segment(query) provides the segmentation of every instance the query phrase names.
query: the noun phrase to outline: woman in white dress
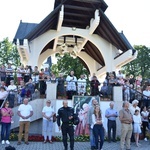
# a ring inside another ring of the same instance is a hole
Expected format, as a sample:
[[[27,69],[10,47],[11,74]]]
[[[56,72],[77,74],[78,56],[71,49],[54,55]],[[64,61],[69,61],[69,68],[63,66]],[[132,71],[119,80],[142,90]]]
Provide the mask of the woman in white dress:
[[[139,110],[135,110],[135,112],[133,116],[134,127],[134,131],[135,139],[137,147],[139,147],[139,142],[138,144],[139,140],[139,135],[141,132],[141,123],[142,125],[141,116],[139,114]]]

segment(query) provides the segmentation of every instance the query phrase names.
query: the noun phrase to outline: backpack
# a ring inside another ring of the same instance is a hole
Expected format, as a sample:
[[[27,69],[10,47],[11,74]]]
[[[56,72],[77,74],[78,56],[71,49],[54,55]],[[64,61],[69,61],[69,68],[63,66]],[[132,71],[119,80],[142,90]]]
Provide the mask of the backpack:
[[[5,150],[16,150],[16,148],[9,145],[10,146],[5,147]]]

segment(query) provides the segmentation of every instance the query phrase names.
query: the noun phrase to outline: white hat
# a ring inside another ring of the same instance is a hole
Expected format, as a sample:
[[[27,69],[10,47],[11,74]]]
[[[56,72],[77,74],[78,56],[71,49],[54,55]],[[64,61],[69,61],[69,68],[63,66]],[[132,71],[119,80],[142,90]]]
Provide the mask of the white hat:
[[[139,101],[135,99],[135,100],[132,101],[133,106],[134,104],[139,103]]]

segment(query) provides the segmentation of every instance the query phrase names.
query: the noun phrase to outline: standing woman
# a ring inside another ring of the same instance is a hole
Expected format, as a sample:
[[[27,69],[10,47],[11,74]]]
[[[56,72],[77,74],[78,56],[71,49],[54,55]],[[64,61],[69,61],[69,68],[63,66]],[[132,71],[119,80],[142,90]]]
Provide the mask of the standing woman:
[[[143,130],[142,130],[145,142],[146,140],[147,142],[146,132],[146,128],[149,128],[148,123],[148,118],[149,112],[147,110],[146,106],[143,106],[141,110],[142,112],[141,111],[142,122]]]
[[[2,117],[1,120],[1,136],[2,144],[5,144],[6,141],[6,144],[10,144],[9,140],[11,125],[11,117],[14,115],[11,108],[9,108],[9,103],[7,100],[4,104],[2,109],[1,110]]]
[[[134,126],[133,130],[134,128],[135,139],[136,145],[138,148],[140,144],[138,143],[139,141],[139,135],[141,132],[141,123],[142,125],[141,116],[139,114],[139,110],[136,109],[134,114],[133,117],[133,123],[134,121],[133,128]]]
[[[46,105],[43,109],[42,111],[43,119],[43,129],[44,143],[48,142],[47,141],[47,137],[48,135],[48,139],[49,143],[52,143],[52,136],[53,122],[53,115],[55,114],[53,108],[51,106],[51,101],[49,100],[47,100]]]
[[[57,87],[57,97],[61,96],[59,97],[63,98],[65,97],[65,84],[64,86],[65,82],[65,78],[64,78],[62,73],[60,73],[58,78],[57,79],[58,82]]]
[[[95,141],[96,149],[101,150],[102,150],[103,145],[104,141],[104,133],[103,120],[101,112],[99,105],[96,105],[94,109],[94,112],[92,116],[92,123],[91,128],[93,128],[93,132],[95,139]],[[100,136],[100,145],[98,149],[99,138]]]

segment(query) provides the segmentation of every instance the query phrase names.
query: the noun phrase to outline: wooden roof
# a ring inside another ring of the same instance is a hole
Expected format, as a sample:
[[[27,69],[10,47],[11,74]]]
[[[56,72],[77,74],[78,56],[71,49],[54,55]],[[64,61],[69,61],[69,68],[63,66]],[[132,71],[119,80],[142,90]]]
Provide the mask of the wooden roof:
[[[98,9],[99,11],[100,18],[100,22],[94,33],[100,36],[122,51],[122,54],[130,49],[133,49],[133,54],[135,51],[123,33],[119,33],[105,14],[105,10],[108,8],[107,4],[102,0],[55,0],[54,9],[49,15],[45,18],[30,32],[24,37],[30,41],[41,35],[47,31],[52,29],[56,30],[58,21],[59,13],[60,9],[61,11],[61,6],[64,5],[64,19],[62,25],[64,27],[74,27],[84,29],[88,26],[90,26],[90,21],[94,16],[95,10]],[[85,45],[83,50],[81,51],[84,51],[100,64],[103,68],[105,65],[105,63],[103,58],[97,47],[95,45],[88,41]],[[43,52],[48,48],[52,48],[53,46],[54,40],[48,43],[45,47],[42,52]]]

